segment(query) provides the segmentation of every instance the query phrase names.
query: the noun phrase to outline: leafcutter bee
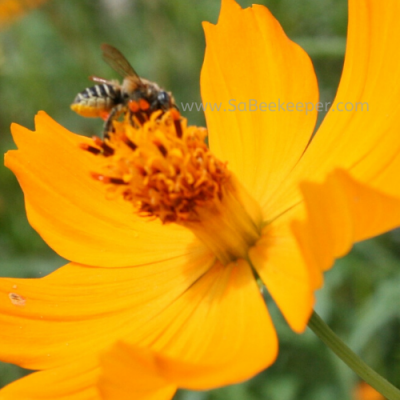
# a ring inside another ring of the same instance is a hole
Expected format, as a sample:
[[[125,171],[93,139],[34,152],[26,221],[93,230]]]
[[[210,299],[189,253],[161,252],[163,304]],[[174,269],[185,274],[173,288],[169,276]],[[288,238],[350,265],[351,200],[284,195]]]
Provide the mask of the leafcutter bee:
[[[150,81],[139,76],[121,52],[114,47],[108,44],[102,44],[103,59],[117,72],[123,77],[122,84],[115,80],[111,81],[94,76],[89,78],[98,84],[85,89],[77,95],[71,105],[71,109],[80,115],[87,117],[100,117],[105,120],[103,133],[106,137],[112,128],[112,121],[124,112],[132,112],[141,122],[153,112],[159,110],[166,111],[172,108],[177,108],[172,94],[159,87],[156,83]]]

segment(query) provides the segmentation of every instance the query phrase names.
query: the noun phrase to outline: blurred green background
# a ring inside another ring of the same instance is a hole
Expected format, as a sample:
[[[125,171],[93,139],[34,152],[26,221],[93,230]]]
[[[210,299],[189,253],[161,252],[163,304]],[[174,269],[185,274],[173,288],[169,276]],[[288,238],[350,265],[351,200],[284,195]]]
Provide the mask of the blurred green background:
[[[34,114],[41,109],[70,130],[87,135],[98,133],[102,127],[102,121],[83,118],[70,111],[69,106],[76,94],[91,84],[87,79],[90,74],[112,79],[118,76],[102,61],[99,46],[104,42],[115,45],[126,55],[140,75],[155,81],[173,92],[178,103],[200,101],[199,77],[204,51],[204,42],[201,20],[216,22],[220,5],[219,0],[169,0],[52,0],[3,27],[0,32],[0,148],[2,152],[14,148],[9,130],[12,121],[33,129]],[[374,368],[396,385],[400,387],[400,233],[395,231],[356,246],[352,253],[338,262],[334,269],[327,273],[325,286],[318,294],[317,310],[327,323],[359,354]],[[319,400],[354,399],[353,391],[359,380],[309,331],[300,336],[291,332],[274,305],[269,301],[280,339],[279,359],[272,367],[249,382],[208,392],[179,392],[175,398],[181,400],[257,400]],[[340,77],[344,55],[347,19],[347,4],[345,0],[263,0],[258,3],[267,5],[283,26],[289,37],[303,46],[312,57],[319,81],[322,101],[332,101]],[[64,263],[41,239],[29,225],[25,216],[22,193],[12,173],[3,167],[0,172],[0,276],[39,277],[47,274]],[[25,373],[17,367],[0,363],[0,387]],[[184,113],[192,124],[204,124],[204,117],[199,111]],[[249,6],[251,1],[239,0],[241,6]]]

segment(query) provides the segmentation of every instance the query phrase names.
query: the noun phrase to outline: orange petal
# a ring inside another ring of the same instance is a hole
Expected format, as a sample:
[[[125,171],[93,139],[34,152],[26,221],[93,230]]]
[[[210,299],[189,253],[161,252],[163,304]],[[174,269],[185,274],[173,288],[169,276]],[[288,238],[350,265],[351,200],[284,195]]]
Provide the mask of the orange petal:
[[[58,368],[34,373],[14,382],[0,390],[0,400],[7,400],[85,400],[102,400],[95,385],[98,379],[99,370],[93,359],[87,359],[83,358]]]
[[[321,273],[318,274],[311,270],[305,263],[297,242],[292,232],[288,223],[292,217],[288,215],[285,219],[281,218],[266,226],[263,231],[262,237],[250,251],[249,255],[253,264],[269,292],[292,329],[297,332],[303,332],[307,325],[308,320],[312,312],[314,301],[313,290],[320,286],[322,281]]]
[[[173,359],[145,348],[141,348],[127,343],[120,342],[109,351],[103,355],[101,365],[102,370],[99,387],[101,392],[105,399],[124,399],[128,400],[133,398],[143,400],[170,400],[177,387],[184,388],[198,388],[199,382],[206,378],[209,382],[217,382],[223,371],[232,369],[229,364],[201,364]]]
[[[158,375],[159,383],[155,387],[161,386],[167,383],[190,389],[207,389],[237,382],[250,378],[273,362],[277,353],[277,338],[262,298],[248,264],[243,260],[234,265],[223,266],[219,263],[167,310],[170,315],[166,320],[162,338],[157,331],[153,336],[155,340],[152,347],[158,354],[154,354],[137,347],[133,341],[129,340],[107,355],[108,360],[116,354],[120,361],[108,361],[108,373],[112,374],[109,379],[114,380],[112,370],[118,364],[122,375],[128,376],[131,368],[144,371],[146,379]],[[136,382],[128,381],[124,389],[126,392],[144,389]]]
[[[310,59],[300,47],[288,39],[279,24],[265,7],[256,5],[243,10],[234,0],[223,0],[218,25],[204,24],[207,45],[201,77],[201,88],[203,104],[208,104],[205,111],[209,132],[210,146],[215,154],[222,160],[227,160],[231,169],[265,210],[266,218],[273,212],[267,207],[269,199],[285,179],[301,156],[310,138],[315,124],[317,112],[296,111],[296,104],[316,103],[318,99],[318,91],[316,79]],[[259,103],[276,104],[276,109],[249,111],[249,100]],[[221,111],[211,110],[209,104],[221,104]],[[246,111],[238,110],[239,102],[246,102]],[[292,112],[287,110],[287,103],[291,101],[294,105]],[[285,103],[284,109],[279,109],[278,104]],[[236,105],[236,111],[227,111],[233,109]]]
[[[343,74],[334,104],[303,157],[288,180],[282,183],[281,189],[271,204],[278,213],[287,209],[300,200],[299,182],[306,180],[316,182],[323,182],[327,174],[337,168],[349,170],[352,176],[361,182],[368,183],[386,194],[400,196],[399,173],[400,141],[398,133],[400,129],[400,70],[397,50],[400,39],[400,25],[397,17],[400,12],[400,2],[393,0],[378,2],[374,0],[349,0],[349,23],[347,49]],[[392,170],[392,179],[381,181],[380,176],[389,168],[393,169],[395,164],[397,169]],[[347,104],[349,110],[352,106],[354,111],[338,111],[338,105],[342,110]]]
[[[293,226],[308,264],[320,270],[325,270],[331,267],[335,259],[344,255],[350,250],[353,243],[362,240],[375,236],[400,225],[400,199],[390,197],[354,180],[345,171],[336,171],[328,176],[327,180],[322,184],[303,184],[302,189],[308,214],[306,220],[295,222]]]
[[[199,253],[162,262],[129,268],[93,268],[70,264],[41,279],[18,279],[4,278],[0,280],[0,352],[1,360],[18,364],[28,369],[43,369],[60,366],[72,358],[100,352],[116,340],[128,336],[140,343],[144,342],[148,343],[148,338],[158,329],[166,309],[186,292],[212,265],[214,261],[208,254]]]
[[[277,355],[277,340],[275,331],[250,268],[244,260],[224,267],[205,253],[191,259],[187,257],[134,268],[92,268],[71,264],[42,279],[29,280],[21,279],[0,279],[0,326],[0,352],[2,360],[19,364],[30,369],[44,369],[57,367],[78,357],[85,358],[97,356],[119,339],[127,340],[139,347],[145,346],[181,362],[189,362],[199,365],[199,370],[193,370],[193,375],[187,376],[180,370],[170,372],[186,382],[188,387],[207,388],[241,381],[254,375],[272,363]],[[222,364],[228,367],[209,375],[201,372],[205,366],[218,366]]]
[[[79,144],[88,142],[87,138],[72,134],[41,112],[36,117],[36,133],[14,124],[12,128],[14,139],[20,150],[7,153],[6,164],[16,175],[24,192],[28,217],[31,224],[51,247],[64,258],[80,263],[97,266],[129,266],[172,258],[191,251],[187,248],[191,243],[202,246],[190,231],[175,225],[164,226],[156,221],[150,222],[134,215],[130,204],[121,200],[110,200],[106,198],[104,185],[91,178],[90,173],[96,170],[98,160],[95,156],[80,149]]]
[[[157,364],[157,360],[151,351],[137,348],[133,351],[131,347],[119,342],[113,349],[102,356],[102,372],[99,387],[103,400],[167,400],[171,399],[176,391],[176,386],[172,384],[160,374],[159,368]]]
[[[152,349],[171,359],[180,361],[167,368],[169,381],[178,383],[182,387],[201,390],[239,382],[250,378],[274,362],[278,348],[276,333],[262,297],[248,263],[242,260],[227,266],[217,263],[182,296],[166,309],[162,318],[163,328],[159,327],[161,320],[154,322],[153,334],[148,339],[153,342]],[[187,364],[193,365],[187,369]]]

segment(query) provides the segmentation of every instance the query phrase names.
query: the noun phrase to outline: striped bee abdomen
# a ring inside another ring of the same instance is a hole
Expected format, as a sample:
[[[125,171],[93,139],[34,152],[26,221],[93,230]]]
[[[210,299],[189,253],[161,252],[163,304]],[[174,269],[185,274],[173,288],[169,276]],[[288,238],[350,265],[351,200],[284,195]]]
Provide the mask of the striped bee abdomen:
[[[121,103],[121,91],[118,86],[106,83],[103,83],[86,89],[79,93],[75,98],[71,106],[71,109],[80,115],[87,117],[101,117],[112,110],[114,106]]]

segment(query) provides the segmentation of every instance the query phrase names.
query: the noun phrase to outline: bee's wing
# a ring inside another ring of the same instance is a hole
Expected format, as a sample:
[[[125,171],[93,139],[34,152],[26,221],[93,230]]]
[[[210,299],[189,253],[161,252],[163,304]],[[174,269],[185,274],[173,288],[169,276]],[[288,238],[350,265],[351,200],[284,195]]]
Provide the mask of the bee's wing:
[[[134,79],[137,83],[141,83],[140,78],[136,72],[124,56],[119,50],[112,46],[108,44],[102,44],[101,47],[103,54],[103,59],[117,72],[124,77],[130,77]]]

